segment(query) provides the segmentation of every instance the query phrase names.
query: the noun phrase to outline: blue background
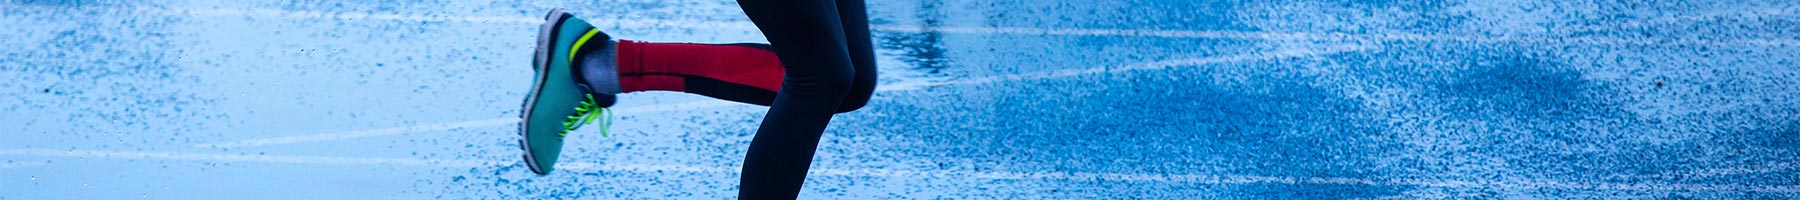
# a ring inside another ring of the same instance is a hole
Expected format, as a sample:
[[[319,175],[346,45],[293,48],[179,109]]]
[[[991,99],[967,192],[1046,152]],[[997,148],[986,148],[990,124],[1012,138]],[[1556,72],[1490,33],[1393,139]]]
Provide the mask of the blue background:
[[[836,116],[818,151],[802,199],[940,198],[1207,199],[1625,198],[1800,198],[1800,25],[1800,4],[1784,1],[1194,1],[1180,0],[1034,1],[897,0],[868,2],[879,50],[882,88],[866,109]],[[0,199],[390,199],[647,198],[710,199],[734,197],[742,154],[765,109],[673,92],[623,94],[610,138],[589,127],[571,135],[559,172],[538,177],[520,164],[513,121],[532,74],[529,65],[536,26],[549,8],[565,7],[617,37],[636,40],[719,43],[763,41],[732,1],[703,0],[547,1],[263,1],[187,0],[99,1],[4,0],[0,11],[0,136]]]

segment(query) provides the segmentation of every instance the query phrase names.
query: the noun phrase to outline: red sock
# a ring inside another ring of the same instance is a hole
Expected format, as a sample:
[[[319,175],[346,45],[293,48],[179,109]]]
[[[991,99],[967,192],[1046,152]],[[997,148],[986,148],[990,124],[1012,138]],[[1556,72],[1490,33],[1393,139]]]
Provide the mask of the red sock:
[[[774,91],[779,90],[785,71],[774,52],[754,44],[703,44],[681,43],[652,43],[624,40],[618,42],[618,66],[621,87],[624,92],[659,90],[668,91],[689,91],[687,79],[701,78]]]

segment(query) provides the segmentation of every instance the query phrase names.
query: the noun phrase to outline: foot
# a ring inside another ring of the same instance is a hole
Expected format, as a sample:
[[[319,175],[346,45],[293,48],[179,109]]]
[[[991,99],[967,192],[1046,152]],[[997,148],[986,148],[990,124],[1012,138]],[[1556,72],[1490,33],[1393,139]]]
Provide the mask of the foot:
[[[546,22],[541,28],[533,64],[536,73],[534,86],[527,96],[523,105],[520,127],[520,144],[524,152],[525,163],[535,173],[542,175],[551,172],[558,157],[566,135],[597,117],[601,118],[602,135],[606,135],[605,127],[611,124],[606,117],[609,108],[614,102],[617,91],[616,72],[599,73],[603,75],[611,75],[612,82],[599,84],[603,88],[597,89],[584,76],[582,67],[589,59],[581,58],[594,56],[577,56],[598,53],[612,54],[610,37],[600,33],[591,25],[559,9],[553,9],[546,17]],[[610,68],[615,65],[607,55],[606,62],[593,62],[596,66]]]

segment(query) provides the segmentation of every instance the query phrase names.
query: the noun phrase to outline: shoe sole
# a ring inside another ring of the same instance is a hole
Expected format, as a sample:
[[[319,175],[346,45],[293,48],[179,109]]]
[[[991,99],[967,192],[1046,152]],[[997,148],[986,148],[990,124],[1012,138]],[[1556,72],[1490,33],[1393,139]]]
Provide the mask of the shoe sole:
[[[528,126],[527,117],[531,115],[538,94],[542,92],[543,86],[547,81],[548,76],[543,76],[542,72],[547,71],[553,58],[550,52],[555,48],[553,43],[556,39],[551,37],[559,31],[562,21],[568,17],[562,9],[558,8],[550,11],[545,17],[546,23],[540,27],[535,55],[534,69],[541,76],[537,76],[532,89],[527,95],[521,112],[518,135],[522,136],[519,140],[520,146],[524,153],[525,164],[535,173],[541,175],[548,174],[537,163],[530,147],[526,130]]]

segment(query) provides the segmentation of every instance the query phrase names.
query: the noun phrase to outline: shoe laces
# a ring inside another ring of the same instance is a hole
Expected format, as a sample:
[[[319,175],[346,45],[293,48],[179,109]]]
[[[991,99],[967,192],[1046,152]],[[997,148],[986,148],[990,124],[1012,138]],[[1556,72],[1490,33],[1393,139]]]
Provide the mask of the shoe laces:
[[[600,106],[597,104],[593,94],[586,94],[585,99],[580,102],[580,105],[574,108],[576,113],[567,117],[567,120],[562,124],[565,128],[556,135],[563,138],[569,133],[586,124],[593,122],[596,117],[601,118],[599,123],[601,127],[600,132],[603,137],[609,137],[609,131],[611,123],[611,113],[609,108]]]

